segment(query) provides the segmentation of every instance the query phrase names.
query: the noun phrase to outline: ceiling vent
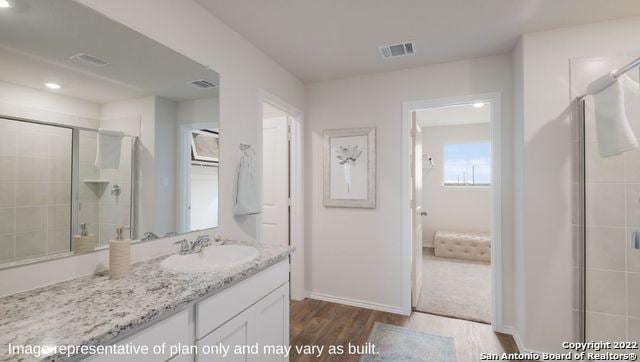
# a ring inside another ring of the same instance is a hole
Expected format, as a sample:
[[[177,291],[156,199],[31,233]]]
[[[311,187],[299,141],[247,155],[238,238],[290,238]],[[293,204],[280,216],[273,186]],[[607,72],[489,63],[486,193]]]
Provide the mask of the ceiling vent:
[[[79,53],[74,55],[69,58],[74,61],[82,64],[91,66],[100,67],[110,64],[106,61],[97,57],[87,54],[83,53]]]
[[[191,85],[196,88],[200,89],[204,89],[215,88],[216,86],[215,84],[209,81],[202,79],[198,80],[195,80],[190,82]]]
[[[382,58],[385,59],[410,55],[413,55],[415,51],[415,46],[414,41],[408,41],[400,43],[384,45],[379,47],[379,52]]]

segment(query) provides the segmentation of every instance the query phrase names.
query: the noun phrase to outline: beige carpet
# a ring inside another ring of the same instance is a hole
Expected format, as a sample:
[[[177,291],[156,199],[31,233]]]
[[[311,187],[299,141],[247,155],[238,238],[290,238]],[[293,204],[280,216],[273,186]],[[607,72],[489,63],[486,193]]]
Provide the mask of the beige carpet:
[[[491,323],[491,266],[487,263],[435,257],[431,248],[424,248],[423,259],[423,283],[418,305],[416,309],[423,312],[469,320],[487,323]]]

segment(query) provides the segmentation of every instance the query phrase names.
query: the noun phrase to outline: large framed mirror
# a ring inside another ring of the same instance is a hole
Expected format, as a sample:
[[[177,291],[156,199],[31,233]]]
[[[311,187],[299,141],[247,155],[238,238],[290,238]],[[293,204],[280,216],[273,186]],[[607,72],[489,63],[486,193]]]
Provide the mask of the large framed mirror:
[[[219,143],[221,138],[218,101],[220,89],[219,75],[214,71],[158,43],[71,0],[11,0],[12,7],[0,10],[0,268],[105,249],[115,236],[117,227],[126,227],[131,240],[149,241],[164,237],[218,226]]]

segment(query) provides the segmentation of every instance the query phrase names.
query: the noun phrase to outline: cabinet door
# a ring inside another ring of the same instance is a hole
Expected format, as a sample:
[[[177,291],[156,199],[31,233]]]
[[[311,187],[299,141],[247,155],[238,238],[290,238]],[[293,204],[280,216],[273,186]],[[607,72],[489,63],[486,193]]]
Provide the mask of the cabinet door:
[[[262,299],[197,342],[199,353],[195,361],[285,361],[289,359],[280,352],[289,345],[289,283],[285,283]],[[224,347],[228,351],[226,357],[219,353]],[[234,353],[235,347],[241,348],[243,353]]]
[[[252,307],[254,314],[250,324],[251,334],[254,339],[254,343],[257,342],[260,348],[257,356],[252,356],[252,361],[287,361],[283,354],[273,354],[274,350],[270,350],[265,354],[265,348],[270,347],[278,348],[280,352],[282,347],[289,345],[289,283],[286,283],[261,300]]]
[[[252,310],[248,309],[238,315],[196,343],[199,351],[195,361],[249,361],[249,355],[239,354],[235,354],[234,350],[236,346],[247,346],[251,344],[250,331],[250,321],[252,318]],[[225,356],[223,348],[228,348]]]

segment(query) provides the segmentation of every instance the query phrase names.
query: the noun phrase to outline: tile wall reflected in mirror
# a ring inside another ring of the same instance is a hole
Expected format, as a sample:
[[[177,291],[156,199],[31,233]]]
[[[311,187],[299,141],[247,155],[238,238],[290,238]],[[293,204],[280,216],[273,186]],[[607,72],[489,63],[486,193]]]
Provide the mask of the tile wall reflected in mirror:
[[[151,240],[168,235],[218,227],[218,214],[219,118],[219,77],[217,73],[166,47],[71,0],[21,0],[20,5],[0,12],[0,268],[44,258],[72,255],[108,247],[117,227],[127,228],[127,236],[135,240]],[[120,135],[111,146],[101,140],[114,132]],[[199,139],[194,142],[193,135],[201,135]]]

